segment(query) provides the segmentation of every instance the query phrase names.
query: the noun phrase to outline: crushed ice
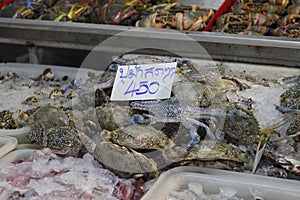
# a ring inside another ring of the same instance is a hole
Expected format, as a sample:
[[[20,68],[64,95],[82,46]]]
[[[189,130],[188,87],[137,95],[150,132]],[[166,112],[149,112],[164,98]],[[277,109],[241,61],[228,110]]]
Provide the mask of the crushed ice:
[[[206,192],[201,184],[197,182],[190,182],[187,189],[182,189],[171,191],[169,195],[167,196],[167,200],[181,200],[185,199],[194,200],[246,200],[251,199],[245,199],[238,196],[238,190],[233,187],[225,186],[219,187],[219,192],[217,193],[212,193]],[[249,188],[250,197],[251,196],[252,196],[251,200],[262,199],[263,199],[261,194],[259,190],[257,189]]]
[[[11,163],[0,166],[0,199],[14,199],[18,197],[22,197],[22,199],[87,199],[117,199],[113,196],[113,192],[118,181],[120,181],[118,177],[108,170],[102,168],[98,162],[94,160],[93,156],[89,154],[85,154],[82,158],[69,157],[63,158],[57,156],[48,149],[41,150],[37,150],[33,155],[31,160],[21,162],[15,164]]]

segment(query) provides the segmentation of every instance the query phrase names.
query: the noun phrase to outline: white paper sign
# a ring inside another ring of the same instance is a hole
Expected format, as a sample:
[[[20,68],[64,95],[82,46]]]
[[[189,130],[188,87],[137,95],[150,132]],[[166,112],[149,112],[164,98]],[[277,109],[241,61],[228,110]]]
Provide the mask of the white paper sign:
[[[173,62],[171,63],[167,63],[149,64],[139,65],[119,66],[117,72],[115,80],[112,91],[111,100],[140,100],[155,99],[159,99],[170,98],[173,80],[176,70],[177,62]]]

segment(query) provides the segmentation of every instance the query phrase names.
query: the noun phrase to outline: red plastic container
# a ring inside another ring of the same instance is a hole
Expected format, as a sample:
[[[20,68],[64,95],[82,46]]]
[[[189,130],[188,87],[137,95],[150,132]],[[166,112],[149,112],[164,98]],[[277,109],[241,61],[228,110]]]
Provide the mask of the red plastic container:
[[[206,27],[205,27],[204,31],[211,31],[213,27],[216,23],[216,19],[222,15],[229,12],[231,7],[236,1],[237,0],[225,0],[218,10],[217,11],[213,16]]]

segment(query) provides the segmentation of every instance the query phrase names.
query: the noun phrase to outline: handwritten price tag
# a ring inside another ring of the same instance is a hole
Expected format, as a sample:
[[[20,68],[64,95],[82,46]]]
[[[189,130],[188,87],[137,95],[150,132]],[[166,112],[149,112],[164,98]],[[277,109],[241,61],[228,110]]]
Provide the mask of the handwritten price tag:
[[[112,91],[111,100],[138,100],[155,99],[159,99],[170,98],[173,80],[176,70],[177,62],[173,62],[171,63],[147,64],[143,65],[139,65],[119,66],[117,72],[115,80]]]

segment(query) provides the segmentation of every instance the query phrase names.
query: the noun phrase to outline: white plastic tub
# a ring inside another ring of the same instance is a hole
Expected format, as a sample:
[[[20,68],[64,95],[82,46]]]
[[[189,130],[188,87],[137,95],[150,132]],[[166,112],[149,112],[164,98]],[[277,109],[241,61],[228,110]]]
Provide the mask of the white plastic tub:
[[[159,178],[141,200],[165,200],[172,191],[188,188],[188,183],[195,182],[200,184],[203,186],[203,190],[206,194],[213,193],[218,193],[220,187],[233,187],[238,191],[236,195],[240,198],[247,199],[252,199],[254,198],[250,191],[259,193],[259,196],[266,200],[295,200],[300,199],[300,181],[295,181],[282,179],[235,172],[221,170],[193,167],[177,167],[179,168],[174,168],[162,174]]]

